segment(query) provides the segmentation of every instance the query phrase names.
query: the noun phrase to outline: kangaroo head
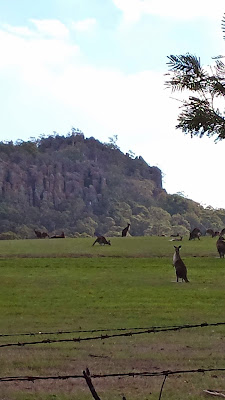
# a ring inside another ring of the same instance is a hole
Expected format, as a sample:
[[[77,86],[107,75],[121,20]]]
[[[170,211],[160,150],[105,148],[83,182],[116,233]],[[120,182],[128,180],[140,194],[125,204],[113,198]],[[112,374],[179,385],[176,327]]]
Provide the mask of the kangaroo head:
[[[181,245],[179,246],[174,246],[176,253],[179,253],[179,251],[181,247]]]

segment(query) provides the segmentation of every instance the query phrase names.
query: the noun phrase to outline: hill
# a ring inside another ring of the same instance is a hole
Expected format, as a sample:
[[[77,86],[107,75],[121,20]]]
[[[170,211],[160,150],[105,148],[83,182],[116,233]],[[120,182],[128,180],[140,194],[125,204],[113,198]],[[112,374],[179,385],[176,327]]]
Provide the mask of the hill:
[[[82,132],[73,129],[66,137],[56,134],[35,140],[0,143],[0,238],[34,238],[34,229],[46,230],[51,234],[63,232],[69,236],[93,236],[97,233],[109,236],[116,236],[121,235],[121,229],[131,222],[131,235],[166,235],[178,233],[186,235],[190,229],[197,226],[204,231],[209,228],[220,230],[225,226],[225,210],[205,209],[197,203],[178,195],[168,195],[162,186],[162,174],[159,168],[147,164],[141,156],[134,158],[132,154],[123,154],[114,142],[102,143],[92,137],[86,139]]]

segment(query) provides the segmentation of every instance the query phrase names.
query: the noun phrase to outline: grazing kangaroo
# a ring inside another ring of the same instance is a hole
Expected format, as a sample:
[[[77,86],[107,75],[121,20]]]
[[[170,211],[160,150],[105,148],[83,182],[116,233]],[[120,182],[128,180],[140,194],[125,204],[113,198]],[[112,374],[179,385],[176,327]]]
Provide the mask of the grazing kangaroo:
[[[215,235],[215,234],[214,230],[210,229],[207,229],[206,231],[206,235],[207,234],[211,235],[212,239]]]
[[[63,231],[60,235],[56,235],[50,237],[52,238],[65,238],[65,235]]]
[[[218,252],[220,256],[220,258],[224,258],[225,250],[225,242],[224,237],[220,236],[216,243],[216,245]]]
[[[39,237],[39,239],[49,237],[48,233],[44,232],[39,232],[41,231],[34,230],[34,231],[36,235],[38,239]]]
[[[122,231],[122,237],[126,237],[127,234],[130,226],[130,223],[128,223],[127,227],[125,227]]]
[[[197,237],[199,241],[200,240],[201,232],[199,228],[194,228],[190,233],[189,240],[196,239]]]
[[[38,239],[42,238],[42,233],[40,231],[34,230],[35,234],[36,234],[37,238],[40,238]]]
[[[110,239],[108,242],[104,236],[98,236],[96,240],[95,241],[92,246],[96,245],[95,244],[95,243],[99,243],[101,245],[106,245],[104,244],[111,245]]]
[[[41,234],[41,238],[44,238],[49,237],[49,234],[46,232],[42,232]]]
[[[177,283],[181,277],[182,281],[189,282],[189,281],[187,278],[187,269],[185,265],[180,256],[179,251],[181,247],[182,246],[175,247],[177,246],[174,246],[175,250],[175,252],[173,256],[173,264],[175,268],[176,271]]]

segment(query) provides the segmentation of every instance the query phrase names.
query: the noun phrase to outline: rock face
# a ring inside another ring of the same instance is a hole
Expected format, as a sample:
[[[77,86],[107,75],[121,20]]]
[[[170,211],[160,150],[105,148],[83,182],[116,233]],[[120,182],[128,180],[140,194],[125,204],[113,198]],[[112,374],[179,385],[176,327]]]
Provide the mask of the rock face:
[[[71,134],[66,137],[57,135],[53,137],[43,138],[35,142],[9,143],[0,143],[0,232],[14,232],[23,237],[30,237],[33,233],[34,228],[45,229],[50,232],[65,231],[72,236],[74,232],[92,234],[98,229],[103,233],[110,232],[115,235],[120,231],[122,226],[128,223],[137,204],[141,204],[149,208],[164,191],[162,187],[162,178],[161,171],[156,167],[151,167],[140,157],[133,158],[122,153],[116,146],[109,144],[103,144],[93,138],[84,138],[83,134],[78,134]]]
[[[0,149],[0,191],[1,199],[9,200],[14,199],[23,200],[27,205],[35,207],[40,207],[42,203],[53,203],[56,209],[63,201],[79,197],[82,198],[86,205],[91,205],[100,201],[103,194],[107,189],[111,190],[113,186],[116,190],[126,183],[127,184],[131,179],[151,181],[155,189],[162,189],[162,178],[161,171],[156,167],[150,167],[141,157],[133,159],[124,154],[117,149],[111,149],[110,146],[104,145],[92,138],[87,140],[81,135],[70,138],[54,138],[50,146],[47,139],[42,140],[40,144],[36,146],[34,155],[21,146],[14,146],[9,154],[6,153],[7,144]]]

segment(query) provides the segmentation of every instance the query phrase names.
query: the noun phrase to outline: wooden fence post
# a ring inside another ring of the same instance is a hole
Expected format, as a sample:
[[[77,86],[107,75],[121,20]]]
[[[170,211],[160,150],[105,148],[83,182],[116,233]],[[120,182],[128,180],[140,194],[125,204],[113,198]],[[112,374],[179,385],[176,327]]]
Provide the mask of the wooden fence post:
[[[90,372],[88,368],[86,368],[86,371],[83,371],[83,374],[87,384],[91,392],[94,399],[97,400],[101,400],[96,391],[93,385],[91,378]]]

